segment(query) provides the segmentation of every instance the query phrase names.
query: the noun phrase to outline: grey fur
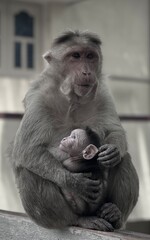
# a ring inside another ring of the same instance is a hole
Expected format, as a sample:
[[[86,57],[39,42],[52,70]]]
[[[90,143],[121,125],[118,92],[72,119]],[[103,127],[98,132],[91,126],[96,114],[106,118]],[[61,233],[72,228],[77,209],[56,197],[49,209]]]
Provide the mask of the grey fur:
[[[80,216],[72,211],[65,199],[61,191],[62,188],[72,189],[80,195],[84,199],[90,202],[97,198],[95,193],[99,187],[98,182],[87,177],[82,173],[72,173],[63,168],[60,162],[51,151],[51,148],[55,148],[59,143],[61,139],[70,133],[72,129],[88,126],[100,136],[100,141],[104,144],[114,144],[119,151],[122,162],[110,170],[107,195],[107,201],[117,205],[122,213],[122,225],[126,221],[128,216],[137,202],[139,189],[138,182],[138,178],[129,154],[127,152],[127,145],[125,133],[116,112],[114,104],[102,77],[101,71],[102,57],[100,47],[94,46],[99,56],[99,67],[95,75],[97,85],[95,89],[84,97],[77,97],[70,85],[70,78],[66,80],[63,70],[64,64],[63,58],[68,46],[67,43],[62,46],[52,48],[49,60],[50,64],[32,84],[25,98],[25,112],[14,141],[12,153],[12,163],[17,183],[24,208],[30,217],[38,224],[48,228],[59,227],[64,227],[72,225],[107,231],[113,230],[112,224],[107,222],[105,218],[102,219],[95,211],[90,217],[87,212],[86,216]],[[79,45],[88,44],[87,35],[80,33],[77,39],[74,39],[73,44]],[[61,91],[61,85],[67,80],[67,89]]]

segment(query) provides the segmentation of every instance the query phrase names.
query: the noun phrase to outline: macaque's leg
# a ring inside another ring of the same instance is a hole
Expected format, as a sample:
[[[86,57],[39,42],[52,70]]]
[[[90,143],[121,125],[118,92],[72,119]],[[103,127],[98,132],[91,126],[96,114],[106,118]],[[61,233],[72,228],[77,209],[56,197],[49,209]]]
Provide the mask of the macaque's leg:
[[[108,202],[114,203],[119,209],[121,211],[123,224],[123,226],[135,205],[138,199],[139,191],[139,182],[137,174],[135,169],[132,163],[130,155],[127,153],[122,160],[120,164],[110,170],[109,180],[108,187],[108,197],[107,195]]]
[[[102,231],[113,231],[114,229],[112,225],[104,219],[94,216],[89,216],[91,217],[80,217],[78,220],[77,226],[89,229],[92,229]]]
[[[112,224],[112,226],[116,229],[123,227],[129,215],[136,203],[138,198],[139,188],[139,183],[137,174],[135,169],[132,163],[130,155],[127,152],[120,164],[111,169],[110,169],[108,181],[108,193],[107,198],[109,203],[104,204],[97,213],[97,215]]]
[[[49,181],[45,180],[29,171],[25,169],[22,169],[18,178],[18,183],[21,190],[20,193],[22,200],[23,205],[26,211],[33,221],[42,226],[46,228],[61,228],[69,226],[77,226],[89,229],[93,229],[103,231],[113,231],[112,225],[105,220],[97,217],[96,216],[92,217],[79,217],[75,214],[73,212],[64,198],[59,188],[54,184]]]
[[[60,190],[56,185],[51,182],[40,177],[25,169],[22,169],[18,180],[19,182],[19,187],[23,205],[29,217],[38,224],[46,228],[60,228],[73,225],[75,221],[76,223],[77,217],[70,208]]]
[[[105,203],[100,209],[97,213],[97,217],[98,216],[102,218],[112,224],[112,226],[116,229],[117,229],[121,228],[122,224],[122,217],[121,212],[115,204],[111,203]]]

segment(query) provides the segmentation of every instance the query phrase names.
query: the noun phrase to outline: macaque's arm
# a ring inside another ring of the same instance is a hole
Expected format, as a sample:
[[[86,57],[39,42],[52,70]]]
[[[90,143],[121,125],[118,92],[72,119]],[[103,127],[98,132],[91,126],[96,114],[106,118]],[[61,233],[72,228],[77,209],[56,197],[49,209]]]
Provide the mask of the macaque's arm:
[[[116,146],[118,150],[121,157],[121,158],[126,154],[127,150],[127,144],[126,135],[124,130],[121,125],[119,127],[115,126],[114,129],[112,129],[106,137],[105,139],[105,143],[107,144],[111,144]]]
[[[52,155],[48,149],[49,143],[53,135],[53,130],[51,124],[51,119],[50,112],[48,108],[43,101],[43,98],[40,98],[40,93],[34,92],[33,98],[31,103],[26,106],[26,110],[19,128],[16,135],[14,143],[13,152],[14,165],[15,169],[25,168],[38,175],[42,177],[58,184],[59,185],[66,185],[67,177],[68,179],[70,174],[67,170],[63,169],[62,164]]]
[[[66,187],[72,189],[79,192],[83,196],[87,199],[97,191],[99,187],[99,180],[92,180],[90,177],[92,176],[85,176],[81,173],[72,173],[65,169],[59,161],[50,153],[49,144],[51,140],[55,137],[54,132],[52,128],[51,117],[49,109],[43,104],[42,99],[33,99],[37,101],[31,103],[28,108],[27,108],[19,128],[17,132],[12,153],[14,171],[19,172],[23,168],[25,168],[41,177],[54,182],[57,186],[62,187]]]
[[[119,120],[117,116],[116,117],[116,123],[114,119],[114,124],[108,124],[107,127],[106,136],[104,140],[104,143],[99,149],[98,159],[99,163],[105,167],[113,167],[120,163],[122,158],[125,154],[127,151],[127,144],[125,132],[121,125]]]

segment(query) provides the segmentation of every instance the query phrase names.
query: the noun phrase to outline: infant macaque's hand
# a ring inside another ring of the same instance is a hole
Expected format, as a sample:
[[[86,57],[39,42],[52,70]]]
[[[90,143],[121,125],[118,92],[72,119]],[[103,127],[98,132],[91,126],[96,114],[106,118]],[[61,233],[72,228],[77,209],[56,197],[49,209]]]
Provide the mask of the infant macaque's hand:
[[[99,149],[98,157],[97,160],[99,164],[107,168],[110,168],[115,166],[120,163],[121,159],[120,153],[116,145],[110,144],[106,144],[102,146]]]
[[[89,144],[83,151],[82,154],[83,152],[83,158],[89,160],[93,158],[98,152],[98,148],[94,145],[93,144]]]

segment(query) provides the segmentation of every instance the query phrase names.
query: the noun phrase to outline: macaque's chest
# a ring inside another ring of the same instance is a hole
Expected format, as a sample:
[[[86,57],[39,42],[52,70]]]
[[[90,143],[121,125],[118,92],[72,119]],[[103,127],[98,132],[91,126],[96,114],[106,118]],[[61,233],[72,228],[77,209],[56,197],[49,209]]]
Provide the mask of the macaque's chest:
[[[87,127],[87,126],[96,131],[100,136],[100,139],[103,134],[103,124],[100,119],[100,113],[97,107],[93,104],[90,103],[85,105],[69,106],[65,106],[54,114],[52,114],[52,118],[50,120],[50,127],[52,131],[50,135],[50,145],[56,147],[59,145],[61,140],[65,137],[70,135],[71,131],[77,128],[83,128]],[[97,132],[97,128],[98,128],[98,132]]]
[[[63,115],[61,119],[62,119],[62,123],[63,122],[66,129],[69,127],[71,129],[77,128],[81,128],[87,126],[92,127],[95,125],[97,125],[100,119],[100,114],[97,108],[93,105],[89,103],[89,105],[77,105],[74,110],[74,107],[70,108],[66,114],[67,115]]]
[[[83,105],[77,107],[74,111],[70,112],[70,114],[68,116],[68,120],[72,122],[72,123],[88,125],[91,124],[93,125],[97,120],[99,118],[99,114],[97,110],[96,106],[92,105],[88,104],[90,105],[81,106]]]

